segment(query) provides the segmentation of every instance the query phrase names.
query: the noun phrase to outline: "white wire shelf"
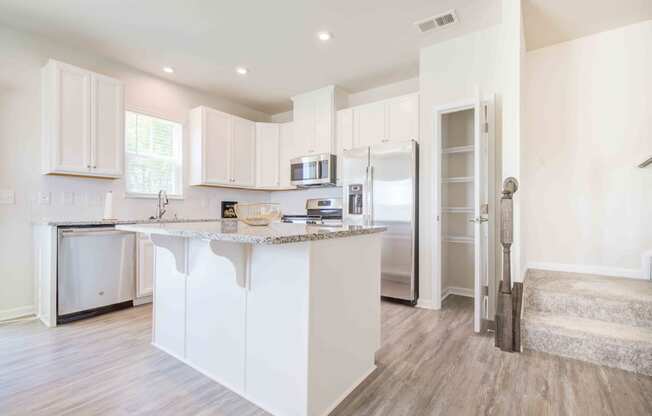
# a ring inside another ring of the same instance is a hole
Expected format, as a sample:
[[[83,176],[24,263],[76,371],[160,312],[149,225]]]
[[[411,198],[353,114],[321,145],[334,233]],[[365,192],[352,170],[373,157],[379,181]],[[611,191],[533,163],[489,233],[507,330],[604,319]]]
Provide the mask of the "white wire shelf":
[[[475,149],[476,148],[472,145],[469,145],[465,146],[458,146],[443,148],[442,150],[442,154],[453,154],[468,153],[472,153]]]
[[[444,183],[472,183],[474,178],[472,177],[449,177],[447,178],[443,178],[442,181]]]
[[[444,241],[448,243],[463,244],[472,244],[474,243],[474,239],[473,237],[463,236],[458,236],[448,235],[444,237]]]
[[[473,207],[454,207],[450,206],[448,207],[444,207],[443,206],[442,211],[448,213],[472,213],[474,212]]]

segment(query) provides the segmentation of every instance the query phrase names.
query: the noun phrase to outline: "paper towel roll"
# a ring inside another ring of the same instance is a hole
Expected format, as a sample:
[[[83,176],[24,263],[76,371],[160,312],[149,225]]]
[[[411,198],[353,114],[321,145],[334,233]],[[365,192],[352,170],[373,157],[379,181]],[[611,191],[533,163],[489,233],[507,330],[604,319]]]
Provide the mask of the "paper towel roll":
[[[104,214],[103,218],[107,220],[114,219],[113,214],[113,196],[111,191],[108,191],[105,197]]]

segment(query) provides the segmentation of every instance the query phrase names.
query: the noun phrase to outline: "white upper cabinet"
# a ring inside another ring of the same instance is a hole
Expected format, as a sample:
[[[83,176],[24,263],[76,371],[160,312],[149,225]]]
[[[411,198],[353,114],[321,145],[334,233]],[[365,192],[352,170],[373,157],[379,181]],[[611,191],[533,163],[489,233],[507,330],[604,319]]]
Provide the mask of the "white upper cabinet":
[[[231,153],[232,119],[230,115],[204,107],[200,107],[191,111],[190,118],[191,164],[190,184],[195,185],[231,185]]]
[[[256,148],[255,138],[256,130],[254,122],[244,119],[238,117],[234,117],[233,126],[232,157],[232,182],[235,186],[242,187],[255,187],[255,146]]]
[[[419,140],[419,94],[411,94],[352,108],[353,126],[353,147],[369,146],[385,142],[394,141]]]
[[[353,108],[354,130],[354,135],[355,147],[369,146],[380,143],[386,140],[386,105],[385,102],[373,103]]]
[[[256,123],[256,187],[261,188],[276,188],[280,187],[280,178],[279,174],[280,162],[280,124],[276,123]]]
[[[419,140],[419,94],[411,94],[386,101],[386,128],[387,132],[386,137],[387,140],[396,141]]]
[[[239,187],[255,187],[255,123],[235,116],[202,106],[191,110],[189,120],[190,141],[191,145],[190,185],[222,186]]]
[[[337,112],[336,129],[336,138],[337,150],[336,154],[337,158],[336,172],[337,182],[339,186],[342,169],[342,158],[344,152],[350,150],[354,147],[353,140],[353,109],[348,109],[340,110]]]
[[[334,86],[330,86],[296,96],[292,98],[293,102],[294,135],[297,148],[301,151],[300,156],[323,153],[334,153],[335,117],[336,109],[345,105],[346,101],[346,95]]]
[[[42,70],[43,98],[42,106],[43,126],[42,173],[47,174],[61,174],[116,178],[122,176],[123,166],[124,128],[124,111],[123,84],[119,81],[75,66],[51,60]]]
[[[341,155],[344,151],[353,149],[353,109],[345,109],[337,112],[337,154]]]
[[[297,151],[294,138],[294,122],[289,122],[280,124],[280,164],[279,162],[280,189],[295,189],[296,187],[291,184],[290,160],[300,155]]]
[[[93,75],[91,86],[91,101],[95,103],[91,108],[91,126],[92,130],[91,139],[92,148],[91,155],[91,162],[94,173],[99,174],[118,177],[122,172],[122,161],[124,141],[124,104],[122,83],[111,78],[99,75]]]

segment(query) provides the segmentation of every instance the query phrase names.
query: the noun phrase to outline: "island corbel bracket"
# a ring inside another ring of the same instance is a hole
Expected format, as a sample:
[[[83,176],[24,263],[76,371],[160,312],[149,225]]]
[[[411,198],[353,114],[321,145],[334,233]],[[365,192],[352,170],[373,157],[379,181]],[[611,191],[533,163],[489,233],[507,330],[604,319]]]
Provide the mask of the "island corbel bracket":
[[[178,237],[156,234],[151,234],[150,237],[155,246],[164,248],[170,252],[175,258],[176,269],[180,274],[188,274],[187,251],[188,250],[187,243],[187,239],[182,237]]]
[[[211,240],[209,244],[210,249],[215,255],[226,259],[233,265],[236,279],[236,284],[242,288],[249,289],[250,287],[251,261],[251,244],[243,243],[236,243],[223,241]]]

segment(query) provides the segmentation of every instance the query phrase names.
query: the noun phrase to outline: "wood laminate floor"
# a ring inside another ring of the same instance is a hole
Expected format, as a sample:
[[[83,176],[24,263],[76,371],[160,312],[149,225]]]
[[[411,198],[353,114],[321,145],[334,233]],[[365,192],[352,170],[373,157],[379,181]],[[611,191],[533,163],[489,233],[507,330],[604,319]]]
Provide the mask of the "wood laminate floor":
[[[378,369],[335,410],[332,415],[512,415],[652,415],[652,378],[540,353],[509,354],[494,349],[492,337],[473,335],[472,330],[472,299],[450,296],[442,311],[430,311],[389,303],[382,303],[383,345],[377,356]],[[0,415],[209,415],[234,416],[267,415],[263,411],[180,362],[150,346],[150,306],[135,308],[49,330],[36,321],[16,323],[0,326]]]

